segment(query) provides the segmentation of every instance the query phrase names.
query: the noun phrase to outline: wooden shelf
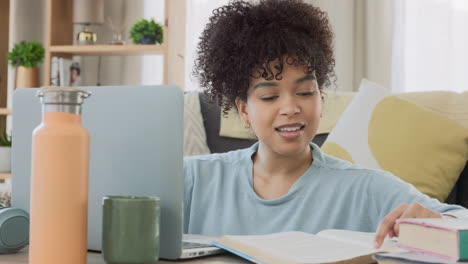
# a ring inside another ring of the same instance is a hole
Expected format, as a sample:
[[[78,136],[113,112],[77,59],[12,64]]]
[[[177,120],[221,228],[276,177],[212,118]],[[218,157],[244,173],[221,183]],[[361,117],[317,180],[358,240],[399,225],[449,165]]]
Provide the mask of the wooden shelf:
[[[165,49],[163,45],[55,45],[49,47],[49,52],[56,54],[63,54],[87,56],[126,56],[160,54],[164,54]]]
[[[0,108],[0,115],[10,115],[12,114],[12,110],[7,108]]]
[[[0,180],[3,180],[11,178],[11,173],[0,173]]]

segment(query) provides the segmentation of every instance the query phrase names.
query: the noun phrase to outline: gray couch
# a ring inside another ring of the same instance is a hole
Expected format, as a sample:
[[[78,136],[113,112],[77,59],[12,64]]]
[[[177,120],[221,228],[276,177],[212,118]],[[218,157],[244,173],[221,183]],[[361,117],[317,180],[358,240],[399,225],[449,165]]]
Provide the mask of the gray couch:
[[[212,153],[220,153],[249,147],[257,141],[254,140],[238,139],[219,136],[220,124],[220,107],[214,104],[208,103],[202,92],[199,97],[200,101],[201,112],[203,117],[204,125],[207,137],[207,143],[209,148]],[[468,159],[466,165],[457,182],[446,201],[446,203],[461,205],[468,209]],[[312,141],[318,145],[321,146],[329,134],[318,134]]]

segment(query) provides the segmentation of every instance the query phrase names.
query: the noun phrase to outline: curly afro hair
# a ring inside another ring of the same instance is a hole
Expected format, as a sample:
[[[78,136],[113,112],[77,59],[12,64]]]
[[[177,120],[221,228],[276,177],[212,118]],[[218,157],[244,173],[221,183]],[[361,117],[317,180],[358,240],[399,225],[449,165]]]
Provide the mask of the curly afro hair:
[[[199,80],[201,86],[205,88],[205,93],[211,101],[216,102],[222,107],[224,114],[234,106],[236,97],[246,101],[250,78],[257,78],[262,77],[268,80],[280,80],[282,71],[285,63],[292,65],[305,65],[306,73],[311,74],[315,72],[320,91],[331,84],[330,77],[336,78],[334,72],[335,61],[333,55],[333,34],[326,13],[315,7],[298,0],[260,0],[256,5],[241,0],[237,0],[215,10],[201,36],[197,49],[198,56],[195,62],[193,73]]]

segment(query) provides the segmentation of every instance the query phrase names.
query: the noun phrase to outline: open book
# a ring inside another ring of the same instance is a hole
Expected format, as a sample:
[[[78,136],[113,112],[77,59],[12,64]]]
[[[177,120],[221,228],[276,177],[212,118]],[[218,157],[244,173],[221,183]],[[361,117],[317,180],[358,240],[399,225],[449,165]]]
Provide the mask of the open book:
[[[372,255],[381,252],[390,252],[401,251],[396,246],[394,241],[387,239],[380,249],[373,249],[374,233],[369,233],[340,230],[324,230],[315,235],[302,232],[287,232],[265,235],[243,236],[236,236],[226,235],[213,242],[214,245],[227,250],[248,260],[257,263],[282,264],[317,263],[376,263],[372,258]]]

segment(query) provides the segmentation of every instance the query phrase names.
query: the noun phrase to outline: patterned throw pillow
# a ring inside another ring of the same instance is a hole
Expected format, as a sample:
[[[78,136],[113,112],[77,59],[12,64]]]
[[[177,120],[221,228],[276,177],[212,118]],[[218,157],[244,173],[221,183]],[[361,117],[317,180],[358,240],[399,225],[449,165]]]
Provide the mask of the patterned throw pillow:
[[[453,187],[466,163],[468,155],[468,129],[454,118],[448,118],[423,106],[432,104],[426,103],[413,103],[410,97],[420,98],[420,96],[390,95],[386,89],[379,85],[363,79],[357,95],[345,111],[322,147],[324,152],[342,159],[370,168],[386,170],[412,184],[422,192],[441,201],[445,200]],[[464,102],[465,112],[468,113],[468,102]],[[465,98],[462,94],[458,94],[461,100]],[[439,98],[440,103],[444,100]]]
[[[184,156],[192,156],[210,154],[210,151],[207,144],[206,135],[202,116],[201,111],[199,99],[198,92],[191,92],[184,95]]]
[[[3,191],[1,192],[0,193],[0,205],[6,207],[10,207],[11,205],[11,191]]]

